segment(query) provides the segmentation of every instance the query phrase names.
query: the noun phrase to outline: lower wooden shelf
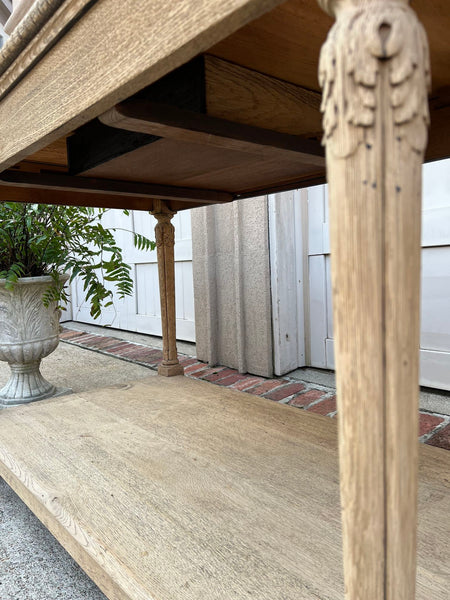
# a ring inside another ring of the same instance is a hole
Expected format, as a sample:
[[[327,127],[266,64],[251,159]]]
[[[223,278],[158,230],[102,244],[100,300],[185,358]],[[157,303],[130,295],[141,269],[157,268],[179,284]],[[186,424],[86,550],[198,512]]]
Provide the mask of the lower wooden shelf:
[[[0,412],[0,473],[110,599],[145,600],[229,600],[234,599],[343,600],[336,421],[185,377],[165,378],[155,376],[139,382],[80,395],[73,395]],[[445,600],[449,587],[448,553],[450,542],[450,452],[421,446],[421,474],[419,500],[418,600]]]

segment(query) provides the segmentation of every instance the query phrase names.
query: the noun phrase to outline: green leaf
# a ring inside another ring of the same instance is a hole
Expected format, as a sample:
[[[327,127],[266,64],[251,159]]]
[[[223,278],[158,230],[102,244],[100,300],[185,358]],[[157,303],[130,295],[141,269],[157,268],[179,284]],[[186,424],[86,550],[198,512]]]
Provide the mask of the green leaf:
[[[115,293],[119,299],[131,294],[133,289],[133,281],[130,274],[131,268],[123,259],[122,251],[116,241],[112,231],[100,222],[110,209],[96,209],[89,207],[67,207],[63,206],[5,202],[0,202],[0,278],[5,279],[7,288],[13,289],[19,278],[44,275],[51,275],[53,282],[44,293],[43,301],[48,304],[55,302],[59,305],[67,300],[67,293],[59,280],[59,273],[70,272],[70,282],[77,278],[82,281],[87,300],[91,306],[91,314],[97,319],[103,307],[112,305]],[[138,249],[144,251],[154,249],[155,243],[140,234],[130,231],[135,245]],[[131,211],[123,210],[126,217],[131,215]]]

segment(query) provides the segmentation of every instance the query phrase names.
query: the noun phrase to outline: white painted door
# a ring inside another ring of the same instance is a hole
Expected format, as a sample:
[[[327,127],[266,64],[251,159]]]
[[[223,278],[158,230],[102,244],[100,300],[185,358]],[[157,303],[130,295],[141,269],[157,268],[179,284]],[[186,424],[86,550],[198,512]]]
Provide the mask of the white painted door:
[[[320,368],[334,368],[332,329],[331,300],[330,273],[330,260],[328,214],[328,189],[326,185],[312,187],[308,189],[308,262],[309,284],[309,365]]]
[[[94,321],[89,313],[89,307],[84,301],[83,287],[81,280],[75,280],[71,286],[73,320],[88,323],[111,326],[115,328],[161,336],[161,319],[156,251],[149,252],[139,251],[134,247],[131,234],[127,230],[146,235],[149,239],[154,239],[155,218],[142,211],[132,211],[128,217],[119,210],[111,210],[104,216],[104,227],[117,228],[116,238],[123,251],[125,261],[131,266],[134,285],[133,295],[122,300],[114,298],[114,305],[104,310],[100,318]],[[194,302],[192,268],[191,211],[183,211],[174,215],[173,222],[175,229],[175,262],[177,339],[195,342]]]
[[[282,375],[306,364],[304,318],[304,252],[303,252],[305,237],[304,225],[306,221],[306,195],[304,191],[297,190],[268,196],[269,232],[271,279],[274,371],[275,375]]]
[[[420,384],[427,386],[450,390],[450,159],[424,165],[422,233],[422,270],[420,359],[421,367]],[[329,236],[328,225],[328,199],[326,185],[308,189],[308,201],[309,241],[308,246],[310,327],[310,362],[311,366],[334,369],[334,349],[331,292]]]

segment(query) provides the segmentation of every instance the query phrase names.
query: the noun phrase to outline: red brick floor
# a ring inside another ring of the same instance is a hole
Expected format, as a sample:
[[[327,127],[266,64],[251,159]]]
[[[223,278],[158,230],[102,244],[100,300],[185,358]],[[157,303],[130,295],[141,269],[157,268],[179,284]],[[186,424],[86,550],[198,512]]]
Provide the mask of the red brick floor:
[[[262,395],[282,386],[285,382],[283,380],[275,379],[277,380],[269,379],[267,380],[263,380],[260,384],[255,386],[248,390],[248,394],[249,393],[256,395]]]
[[[218,385],[245,392],[322,415],[332,417],[336,415],[336,397],[334,389],[314,385],[304,382],[293,381],[285,378],[268,379],[250,374],[240,374],[237,370],[222,366],[212,367],[194,358],[180,355],[179,359],[185,368],[185,375],[192,378],[205,380]],[[61,341],[94,351],[155,369],[162,360],[161,350],[133,342],[124,341],[112,336],[94,334],[62,328]],[[450,418],[429,413],[421,412],[419,416],[419,437],[422,442],[445,449],[450,451]]]
[[[419,436],[427,435],[431,433],[440,425],[444,422],[443,418],[431,414],[427,414],[421,413],[419,416]]]
[[[264,396],[265,397],[275,401],[281,401],[286,399],[306,389],[304,383],[290,383],[286,380],[280,379],[279,381],[288,384],[281,387],[278,387],[274,390],[268,393],[265,393]]]
[[[332,396],[306,407],[306,409],[312,412],[326,416],[331,416],[331,414],[336,412],[337,408],[336,403],[336,396]]]
[[[445,427],[433,435],[426,443],[430,445],[442,448],[446,450],[450,450],[450,424]]]

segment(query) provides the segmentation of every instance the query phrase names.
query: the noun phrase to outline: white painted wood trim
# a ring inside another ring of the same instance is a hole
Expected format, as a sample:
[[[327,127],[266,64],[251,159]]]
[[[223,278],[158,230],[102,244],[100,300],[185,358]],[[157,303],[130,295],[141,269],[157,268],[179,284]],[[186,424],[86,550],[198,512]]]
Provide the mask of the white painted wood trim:
[[[327,299],[326,270],[326,259],[325,255],[314,255],[309,257],[309,318],[310,340],[310,365],[319,368],[328,368],[326,350],[327,328],[327,311],[326,313]]]
[[[420,385],[430,387],[437,388],[450,391],[449,374],[449,356],[448,352],[442,352],[420,349]]]
[[[308,255],[324,255],[324,226],[326,219],[326,198],[325,194],[326,190],[326,185],[322,185],[312,187],[307,189],[308,219]]]
[[[309,258],[308,254],[309,238],[309,234],[308,199],[308,190],[304,188],[299,191],[301,198],[301,212],[302,234],[302,245],[301,254],[303,274],[303,295],[302,302],[304,333],[303,339],[304,347],[304,363],[300,366],[305,366],[310,365],[311,359],[310,336],[310,312],[309,297],[310,293],[309,272]]]
[[[245,274],[242,263],[242,203],[235,201],[232,205],[233,209],[234,235],[234,263],[235,275],[234,280],[236,304],[236,325],[237,335],[236,339],[238,372],[242,373],[247,372],[247,366],[245,326],[245,315],[244,294],[243,287]]]
[[[268,196],[268,203],[271,286],[274,363],[274,371],[276,375],[282,375],[306,364],[305,341],[304,294],[304,258],[306,249],[304,232],[305,198],[299,190]]]
[[[443,352],[420,349],[420,386],[436,388],[444,390],[450,390],[449,378],[448,374],[449,370],[449,357],[448,352]],[[334,346],[334,340],[329,338],[325,340],[326,350],[326,358],[329,369],[335,369]]]

